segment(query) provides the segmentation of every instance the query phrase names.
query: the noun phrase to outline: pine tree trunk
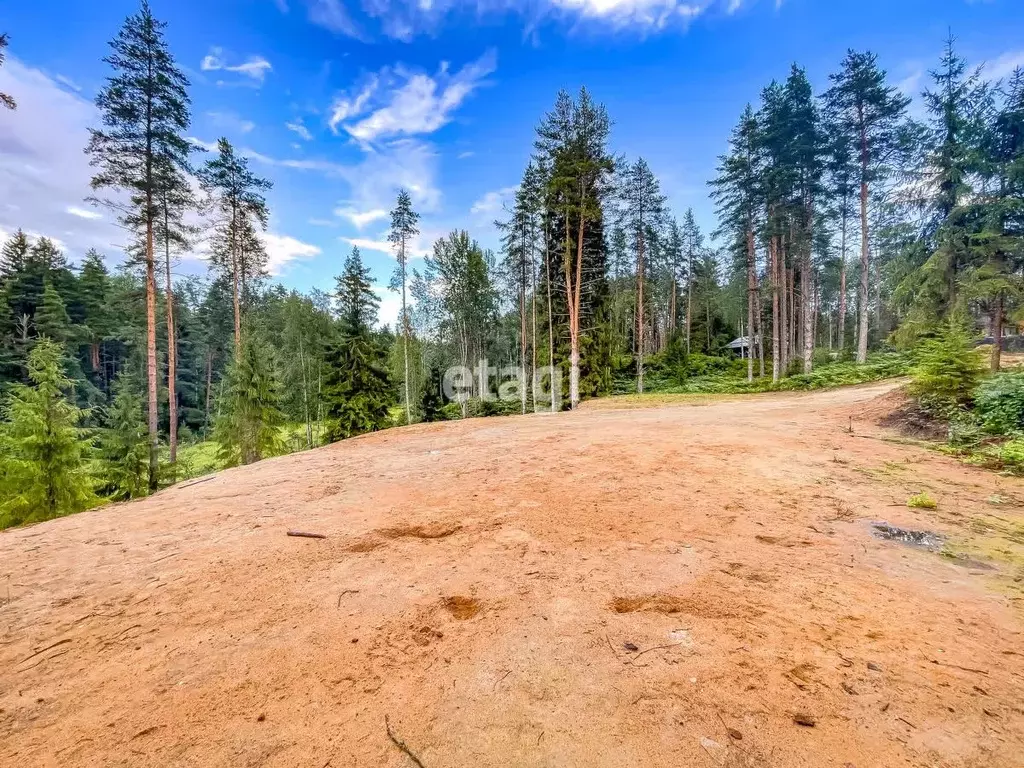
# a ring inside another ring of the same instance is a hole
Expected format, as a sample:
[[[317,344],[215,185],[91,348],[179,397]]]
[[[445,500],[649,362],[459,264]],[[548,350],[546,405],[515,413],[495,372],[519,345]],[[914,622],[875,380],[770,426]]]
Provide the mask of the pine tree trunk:
[[[207,351],[206,372],[205,412],[205,425],[208,429],[210,421],[212,378],[213,351],[211,349]]]
[[[645,333],[644,320],[644,239],[641,231],[637,241],[637,295],[636,328],[637,380],[637,390],[639,394],[643,394],[644,362],[644,339]]]
[[[168,389],[169,411],[169,460],[172,483],[176,478],[175,466],[177,451],[178,411],[176,384],[176,368],[177,364],[176,345],[176,332],[174,316],[174,296],[171,271],[171,261],[168,235],[168,214],[165,206],[164,213],[165,279],[167,337],[168,353]]]
[[[237,213],[234,208],[235,204],[232,202],[232,229],[231,240],[233,295],[235,360],[240,360],[241,350],[241,313],[240,290],[240,265],[239,250],[240,246],[237,236]]]
[[[677,289],[676,276],[673,271],[670,281],[670,293],[667,328],[667,337],[671,338],[675,331],[677,322]]]
[[[556,410],[556,399],[554,391],[555,381],[553,323],[553,315],[551,285],[550,252],[550,233],[547,222],[545,222],[545,261],[548,329],[549,364],[551,397],[550,410],[553,414]]]
[[[846,258],[847,236],[847,217],[845,211],[842,216],[841,227],[840,269],[839,276],[840,281],[839,296],[837,340],[838,350],[841,356],[845,347],[845,325],[847,309],[847,262]]]
[[[755,252],[754,233],[752,228],[747,230],[746,245],[747,289],[747,368],[748,382],[753,381],[754,375],[753,361],[755,338],[755,296],[757,289],[757,281],[755,259]]]
[[[571,258],[566,259],[566,283],[569,319],[570,341],[570,407],[573,411],[578,407],[580,399],[579,387],[580,381],[579,322],[582,270],[583,244],[585,233],[585,216],[580,212],[575,271],[575,286],[573,283]],[[570,245],[567,230],[567,249]],[[568,220],[566,226],[568,231]]]
[[[1003,298],[1001,292],[995,301],[991,320],[993,339],[993,343],[990,358],[990,368],[993,373],[1000,371],[1001,361],[1001,342],[1003,326]]]
[[[146,305],[147,327],[147,369],[148,391],[149,469],[149,488],[151,492],[157,490],[159,478],[158,390],[156,327],[156,290],[153,225],[151,211],[151,203],[147,199],[146,245]]]
[[[863,125],[863,118],[861,115],[861,174],[860,197],[861,241],[861,265],[859,291],[857,357],[857,362],[862,364],[866,362],[868,345],[868,307],[870,268],[868,207],[869,197],[869,192],[867,180],[868,150],[866,130]]]
[[[781,336],[782,332],[780,298],[781,282],[781,271],[780,266],[778,236],[772,236],[770,243],[770,255],[772,279],[772,312],[773,332],[772,345],[773,383],[778,383],[781,372]]]
[[[692,251],[688,251],[688,257],[687,292],[685,326],[686,348],[688,356],[691,352],[691,338],[692,316]]]
[[[803,373],[810,373],[813,368],[814,337],[815,333],[814,322],[816,315],[814,303],[814,294],[810,251],[809,248],[802,263],[801,288],[803,311]]]
[[[519,384],[522,414],[526,414],[527,396],[527,391],[525,383],[525,379],[527,352],[527,323],[525,257],[522,261],[523,269],[520,276],[520,294],[519,298],[520,320],[520,363],[522,375]],[[525,237],[523,247],[525,252]]]
[[[531,385],[531,394],[534,413],[537,409],[537,294],[537,287],[536,283],[537,273],[535,262],[536,250],[536,234],[535,229],[531,227],[530,279],[531,283],[531,304],[532,320],[531,324],[532,336],[531,348],[532,352]]]
[[[407,425],[411,425],[410,384],[409,350],[410,330],[406,306],[406,249],[404,235],[402,241],[402,319],[404,342],[404,362],[405,378],[404,385],[406,420]]]

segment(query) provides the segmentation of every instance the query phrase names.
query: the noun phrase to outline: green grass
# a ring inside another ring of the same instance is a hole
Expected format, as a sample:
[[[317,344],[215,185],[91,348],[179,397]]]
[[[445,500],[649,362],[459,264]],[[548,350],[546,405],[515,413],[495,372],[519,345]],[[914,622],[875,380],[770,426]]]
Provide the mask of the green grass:
[[[724,373],[692,377],[682,384],[660,388],[656,392],[668,394],[742,394],[764,392],[807,391],[859,384],[905,375],[910,371],[911,361],[907,356],[893,353],[879,353],[869,357],[863,366],[853,362],[834,362],[821,365],[809,374],[795,374],[781,379],[776,383],[772,383],[770,375],[748,383],[745,374]]]
[[[926,492],[922,492],[909,498],[906,505],[911,508],[927,509],[932,510],[937,509],[938,503]]]

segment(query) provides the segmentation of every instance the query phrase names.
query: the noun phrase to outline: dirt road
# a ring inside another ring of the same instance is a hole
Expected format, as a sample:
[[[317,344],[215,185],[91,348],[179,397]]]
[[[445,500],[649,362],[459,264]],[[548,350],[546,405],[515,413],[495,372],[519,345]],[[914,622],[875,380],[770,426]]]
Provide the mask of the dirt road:
[[[825,393],[755,397],[696,407],[623,408],[629,401],[605,401],[573,414],[488,419],[397,429],[227,472],[147,499],[0,534],[0,766],[415,766],[389,737],[384,724],[428,768],[460,766],[1021,766],[1024,753],[1024,483],[968,467],[922,448],[885,441],[872,419],[891,383]],[[959,560],[873,537],[870,521],[933,529],[980,561]],[[939,502],[935,511],[907,509],[906,499],[924,489]],[[287,537],[289,528],[324,533],[322,540]]]

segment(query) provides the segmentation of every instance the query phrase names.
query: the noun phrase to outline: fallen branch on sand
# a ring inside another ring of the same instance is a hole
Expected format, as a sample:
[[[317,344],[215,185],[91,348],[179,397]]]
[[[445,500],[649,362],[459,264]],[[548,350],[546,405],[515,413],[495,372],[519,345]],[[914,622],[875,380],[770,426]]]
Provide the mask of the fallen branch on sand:
[[[642,651],[627,661],[626,663],[632,664],[639,658],[645,654],[656,650],[676,647],[685,644],[682,642],[672,644],[656,646]]]
[[[287,531],[287,536],[294,537],[321,539],[325,539],[328,537],[324,534],[294,530]]]
[[[395,735],[390,726],[388,715],[385,713],[385,722],[387,734],[392,742],[414,762],[420,768],[426,768],[421,761],[411,750],[404,741]]]

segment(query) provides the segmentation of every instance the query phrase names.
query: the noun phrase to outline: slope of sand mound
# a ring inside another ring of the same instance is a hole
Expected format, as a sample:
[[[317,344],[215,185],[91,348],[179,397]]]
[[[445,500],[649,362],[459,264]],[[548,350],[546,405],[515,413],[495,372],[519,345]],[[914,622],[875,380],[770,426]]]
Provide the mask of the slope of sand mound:
[[[917,447],[890,442],[863,414],[894,385],[881,384],[825,393],[735,399],[693,407],[598,409],[569,414],[487,419],[393,430],[235,470],[147,499],[0,534],[0,764],[7,766],[412,766],[496,766],[1019,766],[1024,749],[1023,483],[964,466]],[[969,561],[875,537],[871,521],[933,533],[948,548],[984,534],[994,545]],[[904,501],[923,489],[938,501],[938,510],[909,510]],[[324,539],[287,537],[289,529],[326,534]]]

